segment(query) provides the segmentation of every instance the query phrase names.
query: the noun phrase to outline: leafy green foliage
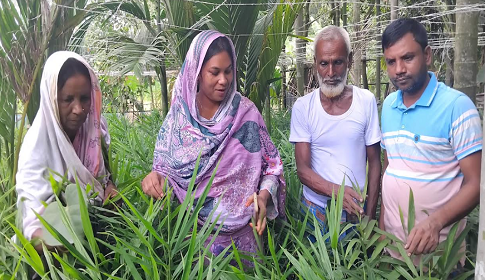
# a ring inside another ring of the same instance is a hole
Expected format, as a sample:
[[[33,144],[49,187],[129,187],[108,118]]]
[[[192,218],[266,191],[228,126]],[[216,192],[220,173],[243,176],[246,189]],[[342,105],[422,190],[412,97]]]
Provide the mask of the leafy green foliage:
[[[0,171],[0,189],[4,194],[7,190],[6,185],[1,181],[4,179],[12,180],[13,172],[12,168],[14,163],[15,131],[16,116],[17,102],[16,95],[11,86],[8,82],[5,76],[1,75],[0,80],[0,104],[3,104],[0,109],[0,158],[5,159],[9,163],[3,166],[5,169]],[[3,72],[1,64],[0,66],[0,72]]]
[[[264,102],[267,97],[267,89],[270,80],[274,78],[274,70],[276,67],[278,59],[287,37],[291,30],[298,14],[302,7],[301,0],[294,0],[288,5],[274,5],[268,13],[256,23],[255,34],[265,34],[264,37],[255,36],[255,41],[250,44],[248,63],[245,91],[260,110],[262,109]]]
[[[83,225],[80,213],[81,209],[80,200],[84,199],[84,204],[87,204],[87,198],[85,192],[81,190],[81,197],[78,193],[78,186],[75,184],[69,184],[61,194],[61,197],[56,197],[56,200],[48,204],[44,211],[41,215],[47,224],[56,229],[61,235],[65,237],[68,242],[73,242],[75,236],[81,239],[84,238]],[[58,246],[62,245],[43,225],[42,230],[43,236],[40,238],[45,241],[46,245],[53,246]],[[67,220],[59,219],[60,206],[64,208],[63,211],[65,211]],[[72,233],[68,228],[65,224],[72,226]],[[65,207],[62,200],[63,200],[65,200]]]
[[[238,81],[237,80],[239,92],[244,92],[243,85],[245,78],[245,68],[249,55],[257,55],[255,53],[247,55],[247,49],[249,42],[257,37],[263,37],[259,34],[255,35],[254,30],[260,10],[262,10],[263,5],[255,5],[260,4],[264,1],[258,0],[250,0],[244,1],[245,5],[236,5],[242,1],[234,0],[225,1],[223,0],[217,0],[210,4],[200,4],[200,16],[208,15],[210,14],[211,21],[208,22],[208,28],[217,30],[224,34],[228,34],[234,43],[237,59]]]
[[[302,211],[300,183],[296,174],[293,145],[288,142],[288,125],[289,117],[282,112],[274,121],[275,131],[273,137],[283,159],[287,186],[286,220],[276,220],[269,223],[257,256],[248,256],[238,251],[234,244],[217,256],[213,256],[208,249],[221,227],[213,223],[197,225],[197,215],[208,189],[198,201],[192,196],[180,204],[171,190],[164,187],[165,197],[157,201],[146,197],[140,187],[140,181],[151,168],[152,156],[156,134],[162,122],[160,114],[141,115],[132,120],[114,115],[108,115],[112,139],[108,155],[113,178],[120,190],[123,206],[112,205],[107,208],[88,205],[79,186],[73,184],[70,191],[71,203],[77,205],[83,232],[76,235],[68,208],[58,205],[57,217],[68,231],[63,230],[47,219],[41,219],[46,229],[58,243],[64,247],[67,253],[44,251],[40,253],[24,238],[12,219],[15,214],[15,206],[12,201],[0,213],[2,223],[0,243],[0,279],[29,279],[28,266],[43,279],[448,279],[462,255],[460,245],[468,233],[468,229],[458,235],[456,225],[447,240],[440,245],[435,253],[423,256],[417,266],[406,254],[402,242],[377,227],[377,221],[361,216],[356,224],[341,223],[343,192],[336,193],[327,212],[326,233],[321,235],[321,226],[309,212]],[[398,260],[386,255],[385,250],[401,251],[403,259]],[[469,269],[461,272],[460,277],[465,279],[474,273],[471,263],[467,262]],[[53,180],[52,184],[57,193],[63,187]],[[14,191],[11,187],[10,192],[0,196],[0,203]],[[18,238],[18,244],[9,239],[15,231]],[[248,261],[254,263],[253,269],[244,266]],[[193,182],[189,187],[189,194],[195,189]],[[310,234],[316,238],[315,242],[308,241]],[[384,240],[380,240],[381,235],[387,236]]]
[[[99,80],[101,89],[103,94],[103,113],[128,113],[130,112],[134,114],[143,113],[144,109],[143,104],[140,102],[147,93],[147,88],[141,85],[134,76],[127,76],[123,78],[103,76]]]
[[[2,73],[6,75],[6,79],[15,92],[19,100],[28,105],[28,117],[31,123],[38,109],[40,100],[39,87],[41,68],[47,55],[59,50],[64,50],[74,29],[83,19],[82,15],[76,15],[73,9],[62,9],[57,6],[38,0],[28,1],[2,0],[0,12],[0,46],[0,63],[2,67]],[[61,0],[56,3],[68,8],[74,6],[73,1]],[[76,1],[76,7],[81,9],[86,6],[87,0]]]

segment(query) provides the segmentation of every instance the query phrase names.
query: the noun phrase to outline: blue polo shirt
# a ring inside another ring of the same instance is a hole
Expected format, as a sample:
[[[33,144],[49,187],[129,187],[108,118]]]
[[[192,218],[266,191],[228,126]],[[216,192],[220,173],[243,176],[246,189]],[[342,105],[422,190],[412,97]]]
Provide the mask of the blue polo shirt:
[[[469,155],[482,149],[482,129],[479,115],[474,104],[466,95],[439,82],[434,74],[429,71],[430,81],[422,95],[415,104],[407,108],[403,103],[401,90],[391,93],[385,100],[382,107],[381,124],[382,136],[381,145],[387,154],[389,164],[383,177],[382,188],[382,201],[385,208],[384,222],[386,229],[404,241],[406,237],[400,218],[401,210],[407,226],[407,218],[410,188],[413,190],[416,210],[416,224],[425,219],[430,214],[446,204],[461,188],[463,181],[463,176],[458,162]],[[449,228],[444,228],[440,234],[440,241],[444,240],[448,234]],[[460,230],[464,227],[465,222],[461,221]]]
[[[402,92],[399,90],[390,94],[385,100],[382,108],[381,123],[382,138],[381,145],[390,156],[389,160],[400,158],[414,162],[420,162],[432,165],[443,164],[442,159],[446,158],[459,160],[474,152],[482,149],[482,129],[479,115],[474,104],[465,94],[453,89],[438,81],[434,73],[429,72],[430,80],[428,85],[419,100],[408,108],[403,104]],[[397,142],[406,142],[406,145],[396,145]],[[420,156],[420,159],[412,159],[414,156]]]

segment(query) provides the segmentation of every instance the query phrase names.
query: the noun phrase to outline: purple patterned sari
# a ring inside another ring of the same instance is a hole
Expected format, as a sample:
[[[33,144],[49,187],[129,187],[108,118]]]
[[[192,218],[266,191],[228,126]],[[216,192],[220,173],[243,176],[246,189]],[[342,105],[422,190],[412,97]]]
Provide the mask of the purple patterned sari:
[[[158,136],[154,154],[153,170],[168,178],[178,199],[182,202],[187,194],[187,188],[193,174],[197,157],[201,153],[200,164],[196,179],[196,199],[202,194],[219,160],[221,160],[212,185],[199,216],[199,225],[206,222],[210,213],[214,211],[214,217],[221,215],[218,223],[224,220],[221,231],[210,248],[212,253],[218,254],[233,241],[239,250],[247,252],[256,252],[256,242],[251,228],[248,224],[253,214],[253,206],[245,207],[246,199],[258,190],[267,189],[271,194],[272,202],[268,202],[267,211],[268,220],[279,216],[284,217],[285,213],[284,207],[286,192],[283,176],[283,166],[278,152],[271,140],[261,115],[253,103],[236,91],[235,79],[233,79],[225,98],[213,118],[209,120],[200,117],[195,102],[197,91],[197,78],[202,67],[202,62],[211,43],[216,39],[224,35],[216,31],[203,31],[194,38],[174,87],[171,107],[162,125]],[[236,73],[236,64],[233,44],[229,38],[233,51],[233,73]]]

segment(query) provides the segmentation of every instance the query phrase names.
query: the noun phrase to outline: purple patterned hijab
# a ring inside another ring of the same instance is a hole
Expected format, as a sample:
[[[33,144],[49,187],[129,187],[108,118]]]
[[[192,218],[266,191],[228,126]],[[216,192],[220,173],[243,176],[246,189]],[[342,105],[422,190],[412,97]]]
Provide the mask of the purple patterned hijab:
[[[216,165],[221,160],[214,180],[203,208],[199,215],[199,222],[203,223],[212,210],[216,216],[221,213],[221,220],[225,219],[222,230],[223,234],[235,235],[247,226],[253,214],[253,207],[244,207],[248,197],[259,190],[266,189],[271,193],[273,203],[268,202],[267,217],[271,219],[285,215],[284,207],[286,192],[283,176],[283,166],[278,152],[271,140],[261,115],[253,103],[236,91],[235,75],[225,98],[213,119],[205,120],[199,117],[195,103],[198,76],[201,70],[204,58],[209,47],[214,40],[226,36],[216,31],[203,31],[195,37],[191,45],[174,87],[171,107],[162,125],[158,136],[154,154],[153,170],[168,178],[170,184],[179,200],[184,201],[199,152],[202,153],[196,181],[196,197],[200,196],[212,174]],[[236,74],[236,62],[233,42],[228,38],[232,48],[233,70]]]

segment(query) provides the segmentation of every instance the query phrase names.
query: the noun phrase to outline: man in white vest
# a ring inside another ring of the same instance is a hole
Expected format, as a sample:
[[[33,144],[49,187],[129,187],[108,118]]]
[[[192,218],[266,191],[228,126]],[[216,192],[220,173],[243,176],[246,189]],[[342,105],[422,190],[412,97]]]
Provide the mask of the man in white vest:
[[[345,29],[335,26],[327,26],[318,33],[314,41],[314,63],[320,87],[308,95],[298,98],[292,110],[290,141],[295,144],[295,153],[298,175],[303,185],[303,193],[302,202],[317,219],[322,227],[326,218],[325,209],[333,191],[336,195],[345,177],[344,211],[342,221],[347,220],[347,214],[365,214],[374,219],[379,191],[381,170],[380,151],[380,141],[381,135],[379,127],[377,105],[374,95],[368,90],[347,84],[347,77],[352,61],[352,57],[349,34]],[[350,187],[352,183],[363,189],[368,180],[368,197],[365,210],[358,204],[365,199]],[[368,163],[368,174],[366,178],[366,167]]]

